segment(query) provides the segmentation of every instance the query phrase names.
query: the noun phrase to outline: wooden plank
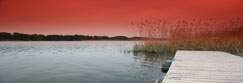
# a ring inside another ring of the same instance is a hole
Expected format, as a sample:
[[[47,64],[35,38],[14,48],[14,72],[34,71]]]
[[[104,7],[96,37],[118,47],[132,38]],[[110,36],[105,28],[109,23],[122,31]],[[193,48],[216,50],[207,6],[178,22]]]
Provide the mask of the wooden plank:
[[[172,64],[162,83],[243,83],[243,57],[233,55],[228,53],[217,51],[177,51],[177,52],[175,56],[175,60]]]

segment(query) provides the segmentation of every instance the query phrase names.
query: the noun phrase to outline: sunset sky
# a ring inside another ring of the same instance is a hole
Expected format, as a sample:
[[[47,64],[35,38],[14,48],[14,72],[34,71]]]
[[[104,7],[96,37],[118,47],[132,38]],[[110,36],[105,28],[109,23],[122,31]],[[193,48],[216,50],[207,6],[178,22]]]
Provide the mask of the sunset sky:
[[[0,0],[0,32],[17,32],[33,34],[33,33],[42,34],[73,34],[96,35],[100,35],[115,36],[117,35],[132,36],[130,21],[134,21],[156,19],[160,18],[173,19],[201,18],[212,18],[239,17],[243,17],[243,0]]]

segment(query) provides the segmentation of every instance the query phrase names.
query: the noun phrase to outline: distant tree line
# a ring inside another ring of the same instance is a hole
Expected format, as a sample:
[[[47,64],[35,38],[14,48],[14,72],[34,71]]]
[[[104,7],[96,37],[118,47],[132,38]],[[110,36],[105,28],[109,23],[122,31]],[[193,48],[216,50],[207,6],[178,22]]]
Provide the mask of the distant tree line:
[[[16,32],[12,33],[4,32],[0,32],[0,41],[73,41],[90,40],[141,40],[146,38],[138,37],[131,37],[131,38],[124,36],[116,36],[112,37],[104,36],[97,36],[81,35],[50,35],[34,34],[25,34]]]

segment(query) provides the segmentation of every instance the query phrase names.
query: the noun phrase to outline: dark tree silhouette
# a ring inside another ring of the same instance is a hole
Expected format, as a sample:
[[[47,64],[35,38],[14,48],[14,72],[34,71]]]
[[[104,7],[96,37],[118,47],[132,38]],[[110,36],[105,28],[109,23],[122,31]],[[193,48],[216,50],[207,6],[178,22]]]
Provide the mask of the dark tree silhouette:
[[[34,34],[26,34],[15,32],[12,34],[13,33],[4,32],[0,32],[0,41],[9,41],[13,40],[18,41],[72,41],[89,40],[142,40],[147,38],[137,37],[133,37],[129,38],[125,36],[117,36],[113,37],[103,36],[97,36],[81,35],[76,35],[78,34],[72,35],[50,35]]]

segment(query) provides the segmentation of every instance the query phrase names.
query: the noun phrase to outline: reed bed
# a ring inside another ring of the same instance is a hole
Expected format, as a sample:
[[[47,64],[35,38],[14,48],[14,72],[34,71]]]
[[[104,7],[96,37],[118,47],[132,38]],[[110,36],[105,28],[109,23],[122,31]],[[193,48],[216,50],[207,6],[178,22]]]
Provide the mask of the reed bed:
[[[164,53],[174,53],[178,50],[196,50],[217,51],[223,51],[228,52],[234,54],[243,56],[243,19],[239,18],[234,18],[226,20],[202,19],[180,20],[174,21],[160,20],[146,21],[131,23],[133,25],[134,29],[138,35],[143,37],[147,37],[150,38],[143,43],[145,44],[141,44],[134,46],[134,52],[143,52]]]

